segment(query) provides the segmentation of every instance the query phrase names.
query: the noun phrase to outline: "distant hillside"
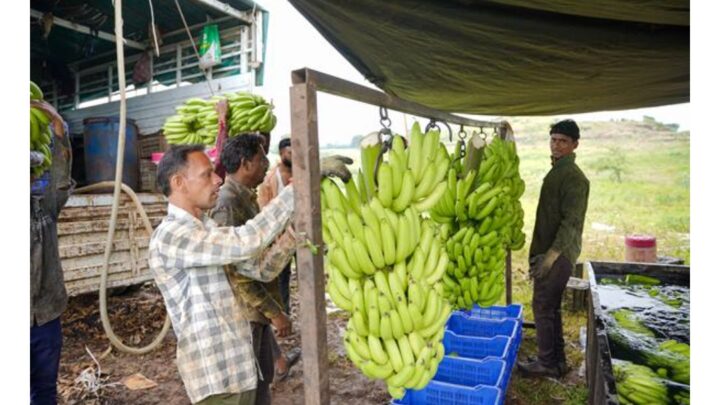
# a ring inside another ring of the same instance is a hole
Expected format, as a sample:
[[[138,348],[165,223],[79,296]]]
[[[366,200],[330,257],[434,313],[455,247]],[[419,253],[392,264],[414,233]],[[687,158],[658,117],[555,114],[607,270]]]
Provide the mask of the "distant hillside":
[[[624,120],[602,121],[578,121],[581,131],[581,142],[589,141],[602,143],[609,142],[615,142],[619,139],[630,140],[648,140],[659,141],[665,138],[669,140],[676,140],[683,137],[689,137],[689,131],[677,131],[677,124],[656,122],[652,117],[646,117],[645,121]],[[547,141],[548,132],[551,125],[558,118],[536,117],[517,117],[508,119],[514,131],[519,144],[530,146]],[[321,145],[321,149],[340,149],[357,147],[359,135],[347,138],[352,140],[346,145],[328,144]],[[493,131],[484,130],[489,136]],[[447,135],[445,131],[443,139],[447,140]]]

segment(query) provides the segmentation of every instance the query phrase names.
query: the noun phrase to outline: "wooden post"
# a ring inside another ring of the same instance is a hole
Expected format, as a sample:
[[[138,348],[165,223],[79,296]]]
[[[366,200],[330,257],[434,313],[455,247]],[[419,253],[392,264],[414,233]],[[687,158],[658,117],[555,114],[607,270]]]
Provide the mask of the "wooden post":
[[[512,304],[512,252],[509,248],[506,249],[505,272],[505,279],[506,301],[506,305]],[[499,135],[501,139],[507,141],[507,139],[509,124],[501,124],[499,130]],[[514,142],[512,139],[510,142]]]
[[[322,405],[330,403],[330,394],[328,372],[325,296],[325,280],[323,266],[321,219],[319,150],[317,112],[317,93],[314,84],[305,82],[299,83],[293,80],[294,84],[290,89],[293,180],[295,195],[295,231],[301,243],[304,238],[318,247],[318,253],[314,255],[307,246],[299,246],[296,253],[300,304],[299,323],[301,331],[305,405]]]
[[[509,248],[506,250],[505,273],[505,278],[506,300],[506,305],[512,304],[512,260],[511,256],[512,252]]]

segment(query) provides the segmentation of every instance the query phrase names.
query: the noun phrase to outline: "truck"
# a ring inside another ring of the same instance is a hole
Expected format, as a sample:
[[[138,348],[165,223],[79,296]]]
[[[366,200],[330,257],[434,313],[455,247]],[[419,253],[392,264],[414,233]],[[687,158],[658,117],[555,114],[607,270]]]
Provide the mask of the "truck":
[[[127,127],[126,156],[123,180],[137,195],[152,226],[157,226],[165,215],[167,202],[155,185],[155,164],[151,161],[152,153],[162,153],[167,147],[161,130],[164,122],[185,99],[241,91],[250,91],[263,84],[264,62],[269,16],[267,11],[251,0],[181,0],[177,2],[132,3],[123,9],[125,52]],[[115,43],[113,5],[105,1],[64,2],[62,7],[55,7],[46,2],[32,0],[30,18],[34,23],[31,32],[31,78],[45,92],[45,100],[52,104],[66,122],[73,150],[73,175],[79,191],[71,196],[58,219],[59,248],[68,296],[73,296],[99,290],[113,197],[112,188],[83,193],[83,187],[101,180],[113,181],[117,140],[117,125],[120,101]],[[122,194],[108,273],[108,287],[124,288],[152,280],[147,263],[147,250],[150,237],[141,219],[141,213],[128,196]],[[201,69],[197,47],[204,41],[202,35],[209,26],[219,34],[220,56],[211,67]]]

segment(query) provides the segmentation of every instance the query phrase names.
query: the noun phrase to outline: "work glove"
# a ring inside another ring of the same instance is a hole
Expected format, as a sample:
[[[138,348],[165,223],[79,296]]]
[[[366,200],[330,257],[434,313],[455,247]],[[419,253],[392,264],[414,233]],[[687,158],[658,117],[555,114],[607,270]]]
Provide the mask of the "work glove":
[[[44,161],[44,156],[41,152],[31,151],[30,152],[30,168],[42,165]]]
[[[347,166],[353,164],[353,159],[340,155],[332,155],[321,159],[320,166],[321,178],[330,177],[339,177],[345,184],[353,177]]]
[[[531,263],[530,274],[533,279],[537,281],[545,278],[549,274],[552,267],[555,262],[560,256],[560,252],[555,250],[551,248],[543,255],[539,255],[531,259]]]

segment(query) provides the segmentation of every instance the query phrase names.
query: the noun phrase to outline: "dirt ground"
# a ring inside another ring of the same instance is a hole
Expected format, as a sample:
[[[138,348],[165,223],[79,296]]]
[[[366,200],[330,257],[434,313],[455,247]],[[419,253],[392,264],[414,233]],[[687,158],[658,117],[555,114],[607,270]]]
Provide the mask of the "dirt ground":
[[[62,404],[168,404],[179,405],[190,404],[175,364],[176,339],[171,329],[159,348],[146,355],[134,355],[122,353],[115,349],[103,359],[99,358],[110,344],[105,336],[100,319],[97,293],[71,298],[67,309],[62,318],[64,339],[58,387]],[[115,333],[128,344],[136,346],[149,344],[161,329],[164,319],[164,307],[160,293],[153,284],[149,283],[108,298],[108,309]],[[328,350],[330,365],[330,380],[333,403],[348,405],[363,404],[386,404],[390,399],[381,381],[368,381],[345,357],[341,337],[346,320],[330,312],[328,316]],[[301,359],[292,369],[287,379],[273,386],[273,404],[284,405],[303,404],[304,396]],[[292,300],[293,335],[279,341],[284,350],[300,346],[300,335],[297,326],[297,302]],[[152,388],[131,390],[122,383],[123,379],[138,373],[157,384]],[[87,350],[98,360],[101,376],[97,377],[98,367]],[[295,289],[295,279],[291,287]]]
[[[125,354],[114,349],[104,358],[99,357],[109,348],[109,342],[105,336],[100,319],[97,293],[70,298],[69,307],[62,317],[64,339],[58,387],[62,404],[166,404],[181,405],[190,404],[175,364],[176,339],[171,329],[159,348],[146,355]],[[346,322],[341,311],[328,313],[328,349],[332,403],[347,405],[374,404],[387,404],[390,400],[383,383],[377,380],[370,381],[346,358],[341,338]],[[151,282],[110,297],[107,303],[114,332],[128,344],[135,346],[146,345],[155,337],[162,326],[165,314],[161,295]],[[561,380],[526,380],[513,373],[505,403],[515,405],[571,403],[585,403],[585,397],[576,395],[572,390],[577,389],[584,390],[584,378],[576,373],[582,362],[582,355],[576,343],[576,332],[566,338],[570,363],[574,371]],[[304,394],[301,361],[292,368],[288,378],[273,387],[273,404],[282,405],[303,404]],[[297,321],[298,304],[295,300],[296,280],[294,276],[291,282],[291,299],[294,334],[280,341],[284,350],[301,345]],[[158,385],[151,388],[132,390],[122,383],[124,378],[139,374]],[[534,330],[525,330],[520,353],[521,359],[535,351]],[[101,373],[98,378],[98,366],[89,353],[97,358]]]

